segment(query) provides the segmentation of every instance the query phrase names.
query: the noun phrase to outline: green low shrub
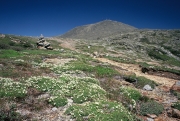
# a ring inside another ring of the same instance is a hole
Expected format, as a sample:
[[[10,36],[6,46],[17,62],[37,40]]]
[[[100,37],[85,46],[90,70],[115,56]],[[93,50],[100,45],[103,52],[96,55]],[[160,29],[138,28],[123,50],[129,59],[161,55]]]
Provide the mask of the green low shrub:
[[[97,77],[111,77],[119,74],[117,71],[109,67],[97,66],[96,66],[94,70]]]
[[[44,91],[48,91],[49,92],[53,90],[57,90],[62,89],[63,81],[57,80],[53,78],[49,77],[45,77],[45,76],[43,77],[40,76],[36,77],[32,77],[27,80],[26,81],[26,82],[29,87],[31,86],[38,89],[38,90],[46,92]]]
[[[19,57],[23,55],[21,53],[14,50],[0,50],[0,58],[6,58]]]
[[[79,78],[80,81],[83,81],[87,83],[93,83],[99,85],[100,85],[100,84],[99,80],[95,79],[96,78],[86,77],[82,77],[84,78]]]
[[[177,49],[177,51],[175,47],[174,49],[172,46],[165,46],[163,45],[164,48],[168,50],[173,54],[177,56],[180,56],[179,53],[180,55],[180,50]]]
[[[134,85],[138,88],[142,88],[141,89],[146,85],[148,84],[149,85],[153,88],[155,88],[155,86],[159,85],[153,81],[142,76],[139,77],[137,77],[137,83]]]
[[[87,103],[84,105],[74,105],[70,107],[66,110],[65,114],[70,115],[71,115],[72,118],[74,118],[79,121],[85,121],[83,120],[94,121],[128,121],[132,121],[136,120],[132,114],[120,103],[116,102],[104,101],[99,101],[97,102],[91,102]]]
[[[76,62],[78,61],[74,62],[68,65],[70,66],[69,70],[79,70],[87,72],[93,72],[93,66],[91,66],[87,64],[82,62]]]
[[[164,109],[163,105],[156,102],[157,101],[149,100],[151,101],[141,103],[140,106],[140,114],[142,115],[153,114],[158,115],[162,113]]]
[[[49,103],[53,105],[54,106],[58,107],[65,106],[68,102],[67,103],[67,98],[58,96],[53,96],[55,97],[52,97],[49,99]]]
[[[129,82],[134,84],[136,88],[142,89],[144,86],[148,84],[149,85],[153,88],[155,88],[155,86],[159,85],[153,81],[142,76],[137,77],[136,75],[128,75],[130,76],[125,76],[124,79]]]
[[[82,78],[78,77],[73,77],[67,74],[62,74],[59,79],[56,79],[48,77],[32,77],[27,80],[26,79],[26,83],[27,87],[33,87],[41,91],[45,91],[50,93],[53,98],[49,99],[49,102],[54,105],[58,107],[59,106],[65,105],[66,103],[67,98],[72,98],[73,102],[77,103],[81,103],[89,101],[94,101],[104,99],[106,98],[106,94],[105,90],[100,87],[99,84],[98,80],[94,79],[95,78],[86,77]],[[62,104],[61,102],[62,100]]]
[[[171,89],[171,93],[178,98],[179,101],[180,99],[180,93],[176,91],[172,90]]]
[[[10,49],[10,46],[8,44],[4,43],[0,43],[0,49]]]
[[[127,99],[138,101],[141,97],[141,93],[137,90],[130,87],[124,87],[124,86],[120,88],[120,90],[124,97],[129,98]]]
[[[176,102],[176,103],[171,106],[174,108],[180,110],[180,102]]]
[[[105,90],[102,89],[99,85],[91,83],[84,82],[80,82],[76,85],[75,89],[70,92],[72,92],[73,102],[77,103],[81,103],[89,101],[94,101],[104,99],[106,98],[106,94]]]
[[[159,60],[161,60],[171,65],[180,66],[180,61],[174,58],[169,56],[165,53],[163,51],[154,49],[155,50],[152,50],[148,52],[149,56]]]
[[[16,82],[9,78],[0,78],[0,98],[5,97],[25,97],[27,92],[26,90],[26,86],[23,84],[19,82]]]
[[[147,43],[148,44],[152,44],[149,40],[148,38],[144,37],[145,38],[140,38],[140,42]]]

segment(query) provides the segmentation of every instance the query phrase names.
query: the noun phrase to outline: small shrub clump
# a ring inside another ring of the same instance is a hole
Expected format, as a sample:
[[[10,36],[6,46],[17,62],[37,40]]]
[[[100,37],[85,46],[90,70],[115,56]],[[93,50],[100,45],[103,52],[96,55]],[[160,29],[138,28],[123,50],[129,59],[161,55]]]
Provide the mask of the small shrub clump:
[[[73,77],[67,74],[62,74],[59,79],[55,79],[50,77],[33,77],[29,78],[26,82],[27,87],[32,87],[37,89],[41,91],[48,92],[51,94],[49,101],[51,104],[58,107],[63,106],[67,104],[67,98],[71,98],[75,103],[81,103],[89,101],[94,101],[104,99],[106,98],[106,91],[99,86],[99,81],[96,79],[88,77],[82,77],[84,78],[77,77]]]
[[[178,98],[179,101],[180,99],[180,93],[176,91],[172,90],[171,93]]]
[[[97,77],[111,77],[119,74],[117,71],[111,68],[107,67],[100,66],[96,66],[94,69]]]
[[[124,96],[132,100],[138,101],[141,97],[141,95],[139,91],[130,87],[124,87],[124,86],[120,88],[121,93],[122,91],[123,96]]]
[[[25,97],[26,93],[27,93],[26,86],[23,84],[19,82],[16,82],[9,78],[0,78],[0,98],[7,97]]]
[[[156,88],[154,87],[158,84],[153,81],[142,76],[137,77],[136,75],[128,75],[130,76],[125,76],[124,79],[129,82],[134,84],[136,88],[142,89],[144,86],[148,84],[149,85],[153,88]]]
[[[97,102],[91,102],[87,103],[84,105],[73,105],[66,110],[65,114],[70,115],[71,115],[72,118],[74,118],[79,121],[89,120],[90,121],[124,121],[133,121],[135,120],[131,113],[120,103],[116,102],[104,101],[99,101]]]
[[[162,113],[164,109],[163,105],[156,102],[156,101],[151,100],[147,102],[145,102],[140,104],[140,114],[142,115],[153,114],[158,115]]]
[[[176,103],[171,106],[174,108],[180,110],[180,102],[176,102]]]
[[[55,97],[50,97],[49,102],[50,104],[56,106],[56,107],[60,107],[65,105],[69,102],[67,102],[67,98],[58,96],[53,96]]]
[[[149,85],[153,88],[156,88],[154,87],[158,84],[153,81],[142,76],[139,77],[137,77],[137,83],[134,85],[138,88],[142,88],[141,89],[146,85],[148,84]]]
[[[0,50],[0,58],[7,58],[18,57],[22,56],[22,53],[18,52],[14,50]]]
[[[139,91],[134,88],[130,87],[126,87],[122,86],[120,89],[120,93],[122,94],[122,98],[123,102],[127,102],[122,104],[126,105],[125,106],[129,107],[129,105],[132,105],[132,108],[135,108],[136,107],[136,103],[141,97],[141,95]]]

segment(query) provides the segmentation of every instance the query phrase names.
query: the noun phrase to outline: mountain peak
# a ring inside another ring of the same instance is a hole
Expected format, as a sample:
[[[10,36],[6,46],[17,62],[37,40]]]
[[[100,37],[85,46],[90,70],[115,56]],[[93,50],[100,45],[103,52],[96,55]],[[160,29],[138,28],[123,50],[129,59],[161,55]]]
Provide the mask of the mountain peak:
[[[113,34],[114,33],[122,32],[127,31],[132,31],[136,29],[135,27],[119,22],[110,20],[105,20],[92,24],[90,24],[82,26],[77,27],[60,36],[60,37],[65,38],[83,39],[95,39],[109,36]]]

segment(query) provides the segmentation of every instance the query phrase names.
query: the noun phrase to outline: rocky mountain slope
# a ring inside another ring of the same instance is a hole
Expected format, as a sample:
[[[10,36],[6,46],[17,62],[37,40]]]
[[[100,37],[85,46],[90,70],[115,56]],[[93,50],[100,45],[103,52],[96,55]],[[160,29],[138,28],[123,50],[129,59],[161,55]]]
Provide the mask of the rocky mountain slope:
[[[129,29],[133,31],[124,31],[111,33],[107,36],[106,32],[101,37],[90,40],[83,37],[82,39],[62,38],[46,38],[53,48],[53,50],[48,50],[36,47],[37,38],[7,35],[0,36],[0,120],[16,120],[61,121],[81,121],[85,120],[110,121],[115,121],[119,120],[126,121],[179,121],[180,117],[180,41],[180,30],[145,30]],[[110,26],[105,24],[104,26]]]
[[[61,38],[65,38],[82,39],[99,39],[103,37],[107,37],[108,36],[119,32],[132,31],[136,29],[135,27],[119,22],[110,20],[105,20],[97,23],[81,26],[75,28],[60,36]]]

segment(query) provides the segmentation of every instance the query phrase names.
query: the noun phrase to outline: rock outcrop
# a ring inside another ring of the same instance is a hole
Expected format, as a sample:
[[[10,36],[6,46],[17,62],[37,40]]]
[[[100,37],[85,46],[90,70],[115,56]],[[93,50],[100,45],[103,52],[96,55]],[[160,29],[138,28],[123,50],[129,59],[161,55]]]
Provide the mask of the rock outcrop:
[[[41,33],[41,35],[38,42],[37,43],[37,48],[42,49],[47,49],[52,50],[53,49],[50,45],[50,43],[49,43],[45,40],[43,35]]]

